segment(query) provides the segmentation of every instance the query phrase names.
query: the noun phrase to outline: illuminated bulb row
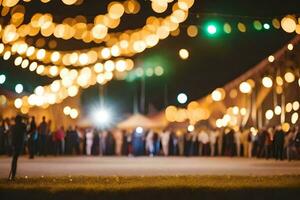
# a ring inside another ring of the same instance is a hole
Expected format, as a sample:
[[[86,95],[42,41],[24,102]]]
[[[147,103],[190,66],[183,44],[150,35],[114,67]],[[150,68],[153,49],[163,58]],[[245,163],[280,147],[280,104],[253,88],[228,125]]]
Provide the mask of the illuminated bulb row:
[[[12,7],[16,6],[19,2],[21,0],[3,0],[2,5],[6,7]],[[77,3],[83,2],[83,0],[61,0],[64,4],[69,5],[73,5]],[[48,3],[52,0],[39,0],[43,3]],[[31,2],[31,0],[22,0],[25,2]]]
[[[300,24],[297,20],[295,16],[289,15],[288,15],[282,19],[281,22],[281,26],[284,31],[288,33],[290,33],[297,32],[295,33],[300,34]]]
[[[121,34],[118,36],[110,38],[106,43],[111,43],[109,48],[102,48],[95,51],[91,51],[92,57],[92,61],[88,62],[84,54],[80,54],[83,59],[78,59],[78,62],[73,65],[83,66],[87,64],[93,64],[89,62],[96,61],[96,53],[101,50],[101,53],[97,54],[103,59],[108,59],[113,56],[115,57],[122,56],[131,56],[137,53],[143,52],[146,48],[150,48],[158,44],[159,40],[165,39],[169,36],[170,32],[176,30],[181,22],[185,21],[188,15],[188,11],[180,8],[178,3],[173,5],[173,12],[170,16],[163,19],[158,19],[154,17],[149,17],[147,20],[147,24],[141,29],[128,34],[127,33]],[[44,50],[37,50],[41,52],[37,55],[39,60],[43,61],[43,62],[51,60],[50,57],[50,53]],[[10,32],[2,36],[9,38],[8,41],[12,41],[18,34],[13,31]],[[70,62],[68,63],[68,59],[65,59],[66,62],[62,64],[71,64]],[[15,30],[12,26],[10,30]]]
[[[19,66],[23,68],[27,68],[31,71],[36,71],[37,74],[41,75],[45,75],[50,77],[54,77],[58,76],[61,72],[62,71],[68,69],[64,67],[60,67],[56,65],[41,65],[36,62],[32,62],[20,56],[19,56],[15,58],[14,63],[15,66]],[[133,61],[130,59],[118,59],[114,61],[113,60],[109,60],[103,63],[97,63],[93,66],[89,68],[94,69],[95,74],[96,73],[100,73],[104,71],[116,71],[120,72],[129,71],[133,69],[134,65]],[[4,51],[4,45],[0,43],[0,54],[4,53],[3,54],[3,59],[6,60],[10,59],[12,54],[11,51]],[[102,68],[98,67],[100,66],[104,66]],[[74,69],[74,71],[78,71],[76,70]],[[20,49],[22,48],[17,48]]]
[[[123,4],[115,1],[110,3],[107,8],[108,12],[107,14],[97,15],[94,19],[94,23],[91,28],[91,24],[87,24],[85,16],[78,16],[74,18],[67,18],[60,24],[53,23],[53,17],[50,13],[44,14],[37,13],[33,16],[29,24],[22,24],[23,20],[24,20],[25,10],[24,6],[18,5],[22,9],[18,9],[18,12],[13,12],[11,19],[11,24],[16,26],[20,26],[17,31],[20,37],[24,37],[28,35],[33,36],[40,32],[43,36],[48,37],[51,35],[53,35],[58,38],[67,39],[75,38],[83,41],[87,43],[93,41],[97,43],[101,43],[107,34],[109,28],[115,28],[119,26],[121,17],[125,12],[128,14],[137,14],[140,9],[140,4],[135,0],[128,0],[123,2]]]
[[[168,4],[174,1],[175,0],[151,0],[152,4],[151,2],[151,6],[154,12],[155,11],[157,13],[161,13],[165,12],[168,8]]]
[[[82,69],[79,73],[75,70],[70,70],[66,69],[62,70],[60,74],[61,80],[56,80],[47,86],[40,86],[36,87],[33,94],[29,96],[25,96],[21,99],[23,104],[20,104],[20,100],[18,100],[17,108],[23,108],[23,106],[30,108],[34,106],[45,107],[61,102],[68,97],[73,97],[77,95],[80,88],[86,88],[97,83],[101,84],[105,84],[109,81],[113,79],[114,76],[113,71],[113,67],[120,70],[120,71],[124,71],[125,67],[125,61],[118,61],[115,66],[111,65],[112,63],[107,66],[100,64],[95,65],[93,69],[95,71],[99,74],[94,74],[91,69],[87,67]]]
[[[285,107],[285,111],[286,113],[290,113],[290,112],[294,111],[296,112],[292,114],[292,118],[291,121],[294,125],[298,120],[298,113],[295,113],[299,110],[300,106],[300,103],[297,101],[292,102],[294,103],[287,103]],[[265,118],[268,120],[270,120],[274,117],[274,113],[276,115],[280,115],[282,113],[282,109],[281,106],[277,106],[274,108],[274,112],[273,110],[267,110],[265,114]]]

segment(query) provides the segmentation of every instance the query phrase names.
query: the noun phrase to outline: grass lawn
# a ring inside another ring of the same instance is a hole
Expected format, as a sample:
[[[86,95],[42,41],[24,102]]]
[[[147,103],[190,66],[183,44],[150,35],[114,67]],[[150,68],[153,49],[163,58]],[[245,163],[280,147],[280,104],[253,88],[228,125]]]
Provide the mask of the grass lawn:
[[[66,200],[89,199],[112,199],[116,200],[121,199],[139,199],[146,200],[151,199],[155,200],[160,199],[195,199],[199,200],[206,199],[244,199],[283,199],[289,197],[300,197],[300,176],[275,176],[271,177],[241,176],[177,176],[173,177],[63,177],[29,178],[20,178],[13,182],[9,182],[0,178],[0,200],[24,199],[37,200],[60,199]]]

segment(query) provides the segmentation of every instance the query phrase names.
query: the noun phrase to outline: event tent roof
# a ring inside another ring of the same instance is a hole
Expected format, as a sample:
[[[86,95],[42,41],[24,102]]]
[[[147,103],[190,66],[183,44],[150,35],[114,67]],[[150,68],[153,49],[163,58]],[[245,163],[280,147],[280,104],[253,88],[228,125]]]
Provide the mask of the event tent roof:
[[[156,123],[147,117],[143,115],[139,114],[134,114],[125,120],[120,122],[117,126],[118,128],[123,129],[134,129],[138,127],[149,128],[156,128],[159,126]]]

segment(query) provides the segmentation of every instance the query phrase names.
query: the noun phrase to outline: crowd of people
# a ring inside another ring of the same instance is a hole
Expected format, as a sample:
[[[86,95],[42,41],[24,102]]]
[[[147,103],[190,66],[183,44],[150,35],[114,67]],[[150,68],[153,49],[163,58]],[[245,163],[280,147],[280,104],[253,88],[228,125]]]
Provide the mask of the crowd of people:
[[[280,126],[265,128],[258,130],[253,128],[247,129],[235,130],[231,128],[215,129],[210,129],[206,127],[199,128],[191,132],[180,130],[175,131],[166,129],[161,131],[147,130],[140,127],[132,131],[128,131],[116,129],[110,130],[100,130],[92,128],[87,128],[83,129],[71,126],[66,129],[60,126],[57,130],[51,130],[51,121],[47,121],[44,116],[41,123],[37,124],[34,117],[29,118],[20,118],[16,117],[16,119],[2,119],[0,125],[0,154],[5,155],[13,155],[15,141],[13,132],[17,129],[19,134],[25,135],[19,138],[17,143],[22,143],[22,147],[19,151],[19,154],[28,154],[30,159],[35,156],[60,155],[114,156],[187,156],[219,156],[254,157],[270,159],[273,158],[281,160],[286,159],[291,160],[300,158],[300,131],[298,127],[294,127],[285,133]]]

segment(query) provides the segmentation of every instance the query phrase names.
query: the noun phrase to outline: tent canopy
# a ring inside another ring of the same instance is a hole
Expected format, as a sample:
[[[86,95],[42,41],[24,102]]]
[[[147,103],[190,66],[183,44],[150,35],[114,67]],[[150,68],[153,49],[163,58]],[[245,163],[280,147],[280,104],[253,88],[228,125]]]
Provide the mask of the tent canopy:
[[[149,128],[157,128],[158,126],[158,124],[153,121],[145,116],[140,114],[134,114],[125,120],[120,122],[117,126],[118,128],[123,129],[134,129],[138,127]]]

